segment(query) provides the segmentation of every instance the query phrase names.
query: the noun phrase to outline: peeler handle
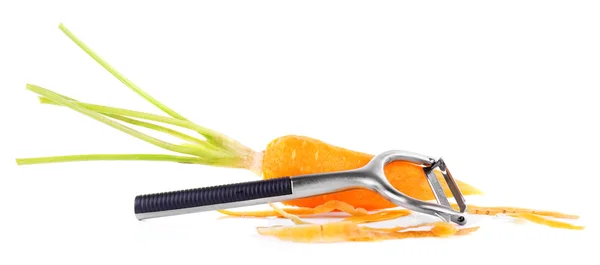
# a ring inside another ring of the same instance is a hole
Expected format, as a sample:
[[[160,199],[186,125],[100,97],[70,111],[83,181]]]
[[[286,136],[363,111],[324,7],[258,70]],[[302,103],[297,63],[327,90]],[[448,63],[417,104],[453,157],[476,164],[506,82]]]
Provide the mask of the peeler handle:
[[[205,208],[199,210],[211,210],[211,206],[229,204],[238,202],[255,200],[288,195],[292,194],[292,183],[290,177],[229,184],[176,191],[135,196],[134,209],[136,216],[140,219],[155,217],[162,215],[172,215],[169,211],[176,211],[180,212],[189,209],[189,211],[199,211],[198,208]]]

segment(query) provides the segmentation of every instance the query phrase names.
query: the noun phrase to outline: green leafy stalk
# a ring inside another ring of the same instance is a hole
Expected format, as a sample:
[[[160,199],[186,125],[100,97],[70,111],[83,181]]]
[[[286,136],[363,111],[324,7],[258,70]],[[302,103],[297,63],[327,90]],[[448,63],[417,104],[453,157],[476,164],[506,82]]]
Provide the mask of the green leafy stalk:
[[[44,96],[57,103],[58,104],[65,106],[106,124],[130,135],[162,148],[175,152],[193,155],[202,156],[206,150],[203,150],[199,148],[193,148],[176,145],[165,142],[140,132],[116,122],[96,112],[87,109],[72,101],[68,100],[60,95],[41,87],[27,83],[27,89]]]
[[[201,145],[204,141],[194,138],[194,144],[178,145],[165,142],[133,129],[110,119],[102,114],[86,108],[77,101],[41,87],[27,83],[27,89],[28,89],[42,96],[47,101],[52,101],[53,104],[67,107],[90,117],[137,138],[145,141],[167,150],[185,154],[192,155],[192,158],[162,156],[158,156],[149,154],[144,156],[123,154],[123,155],[98,154],[48,157],[36,158],[17,159],[17,163],[21,165],[32,164],[47,163],[59,161],[61,162],[74,161],[107,160],[112,157],[115,160],[145,160],[158,161],[159,157],[163,161],[179,161],[189,163],[202,164],[209,165],[233,167],[245,167],[245,157],[233,155],[231,153],[213,149],[209,147]],[[189,140],[193,137],[184,134],[164,127],[127,118],[114,115],[119,120],[124,120],[148,128],[173,134],[178,137],[182,137]]]
[[[27,84],[27,89],[40,95],[40,102],[69,108],[105,124],[139,139],[166,150],[187,155],[183,156],[156,154],[88,154],[17,159],[17,164],[22,165],[46,163],[81,161],[114,160],[131,160],[166,161],[183,163],[200,164],[249,169],[252,166],[248,164],[256,154],[253,150],[230,138],[218,132],[198,125],[190,121],[158,101],[121,74],[93,51],[62,24],[58,26],[66,35],[91,57],[120,81],[159,109],[171,116],[169,117],[121,108],[117,108],[81,102],[71,98],[33,84]],[[182,144],[174,144],[163,141],[126,126],[118,121],[165,133],[186,141]],[[205,140],[200,139],[166,127],[137,119],[159,122],[176,126],[194,131],[203,136]]]
[[[96,112],[125,116],[134,117],[149,120],[155,121],[178,126],[196,131],[207,132],[204,128],[188,121],[181,120],[173,118],[147,113],[126,109],[86,103],[77,101],[77,104],[85,107]],[[49,99],[44,97],[40,97],[40,102],[45,104],[49,104],[60,105]],[[66,99],[67,97],[62,96]]]
[[[163,116],[137,111],[94,104],[77,101],[77,104],[90,110],[108,115],[115,115],[131,117],[160,122],[181,127],[195,131],[206,131],[205,128],[191,122]],[[232,148],[227,148],[223,151],[231,150],[240,155],[250,155],[253,151],[246,147],[239,145],[237,145]],[[60,105],[62,104],[57,104],[53,101],[44,97],[40,97],[39,99],[41,103],[46,104]],[[206,146],[215,146],[205,142]],[[62,97],[66,98],[68,97],[64,96]]]
[[[193,130],[198,128],[192,123],[158,115],[124,109],[85,103],[69,98],[70,100],[83,107],[89,110],[103,114],[106,116],[132,124],[167,133],[179,138],[196,144],[201,146],[212,147],[202,140],[162,126],[125,117],[126,116],[161,122],[173,125],[177,125],[181,127]],[[45,97],[39,97],[40,103],[61,106],[63,106]],[[63,96],[66,100],[69,97]]]

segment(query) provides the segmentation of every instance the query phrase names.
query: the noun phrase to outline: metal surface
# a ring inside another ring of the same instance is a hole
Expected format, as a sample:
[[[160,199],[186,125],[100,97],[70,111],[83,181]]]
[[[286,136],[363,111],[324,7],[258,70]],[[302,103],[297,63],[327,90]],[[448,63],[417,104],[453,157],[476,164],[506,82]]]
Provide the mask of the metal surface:
[[[466,219],[463,215],[466,209],[466,202],[442,159],[436,160],[427,156],[405,151],[392,150],[375,156],[367,165],[358,169],[345,171],[297,176],[292,176],[292,194],[288,195],[228,203],[158,212],[154,212],[137,214],[136,217],[141,220],[151,218],[231,208],[242,207],[303,198],[354,189],[368,189],[376,192],[391,202],[401,207],[418,212],[438,217],[447,222],[452,222],[462,225],[466,223]],[[397,160],[410,162],[422,166],[428,181],[438,203],[432,203],[412,198],[395,189],[388,180],[384,172],[385,165]],[[434,168],[439,168],[459,206],[459,211],[452,209],[446,196],[434,172]]]

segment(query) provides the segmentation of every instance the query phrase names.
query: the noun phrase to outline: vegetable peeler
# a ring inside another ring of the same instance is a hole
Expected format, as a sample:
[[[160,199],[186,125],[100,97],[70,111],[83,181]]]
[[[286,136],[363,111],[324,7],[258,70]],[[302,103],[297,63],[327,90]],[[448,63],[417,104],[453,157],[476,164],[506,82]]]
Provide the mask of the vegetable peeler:
[[[407,151],[391,150],[374,156],[370,162],[361,168],[343,171],[283,177],[272,179],[229,184],[153,194],[139,195],[135,197],[134,206],[135,215],[138,220],[216,210],[256,205],[303,198],[354,189],[368,189],[376,192],[394,204],[407,209],[441,218],[444,222],[453,222],[460,225],[466,224],[465,212],[467,207],[464,197],[443,160]],[[389,182],[384,173],[384,166],[393,161],[406,161],[421,166],[436,199],[438,204],[412,198],[395,189]],[[459,208],[458,212],[452,208],[443,189],[434,172],[436,168],[440,170]]]

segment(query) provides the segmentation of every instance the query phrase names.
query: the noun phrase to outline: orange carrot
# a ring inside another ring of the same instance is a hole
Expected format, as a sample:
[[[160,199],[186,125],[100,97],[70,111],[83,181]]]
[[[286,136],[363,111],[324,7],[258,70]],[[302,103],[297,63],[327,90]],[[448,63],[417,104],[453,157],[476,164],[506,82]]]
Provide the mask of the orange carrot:
[[[274,140],[269,144],[264,152],[261,167],[265,179],[316,173],[355,169],[364,166],[372,159],[373,155],[363,153],[338,147],[319,140],[304,136],[284,136]],[[412,163],[401,161],[396,161],[387,165],[384,169],[385,174],[392,185],[398,190],[409,196],[423,200],[431,200],[435,199],[425,175],[421,167]],[[285,202],[285,204],[304,207],[315,207],[331,200],[344,201],[356,207],[372,210],[394,207],[396,206],[375,192],[368,190],[350,190],[332,194],[317,196]],[[461,181],[457,181],[463,195],[481,194],[481,191]],[[436,172],[446,194],[451,194],[440,172]]]
[[[320,140],[305,136],[289,135],[276,138],[266,145],[265,150],[256,151],[221,133],[194,123],[152,97],[124,76],[100,57],[63,25],[59,24],[59,29],[80,48],[130,89],[164,112],[167,116],[83,102],[60,94],[33,84],[27,84],[26,88],[39,95],[41,103],[66,107],[157,147],[181,155],[153,154],[88,154],[16,159],[18,165],[82,161],[120,160],[137,161],[160,161],[246,169],[265,179],[269,179],[281,177],[355,169],[364,166],[372,159],[373,155],[340,147]],[[220,211],[228,215],[265,217],[272,216],[285,217],[295,213],[307,215],[336,211],[340,211],[353,215],[344,222],[369,222],[392,219],[407,215],[410,212],[403,210],[397,211],[393,210],[370,214],[366,211],[388,209],[396,206],[373,191],[365,190],[352,190],[282,202],[287,205],[297,207],[280,211],[244,212]],[[386,165],[384,171],[390,183],[399,191],[420,200],[431,200],[435,199],[421,167],[408,162],[397,161]],[[519,208],[475,208],[468,209],[470,213],[480,214],[505,213],[526,213],[545,214],[550,216],[570,218],[575,216],[546,211],[535,211]],[[180,139],[182,143],[168,142],[141,132],[126,124],[157,131]],[[480,190],[457,179],[459,187],[464,196],[483,194]],[[446,194],[451,194],[440,172],[435,172]],[[163,125],[168,125],[193,131],[199,135],[189,135]],[[549,223],[525,214],[519,216],[538,223]],[[439,231],[438,235],[444,235],[446,231],[440,224],[434,231]],[[353,226],[340,226],[332,229],[345,229]],[[398,234],[397,237],[403,237],[409,234]]]

